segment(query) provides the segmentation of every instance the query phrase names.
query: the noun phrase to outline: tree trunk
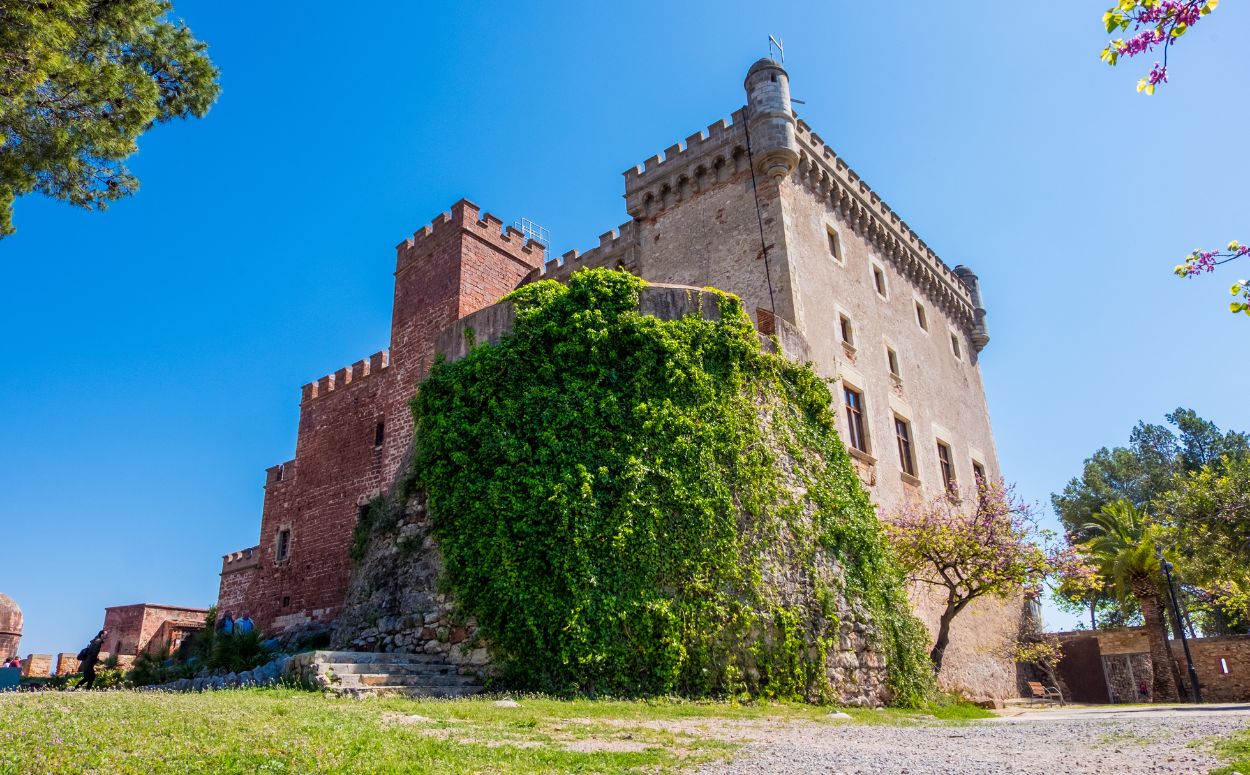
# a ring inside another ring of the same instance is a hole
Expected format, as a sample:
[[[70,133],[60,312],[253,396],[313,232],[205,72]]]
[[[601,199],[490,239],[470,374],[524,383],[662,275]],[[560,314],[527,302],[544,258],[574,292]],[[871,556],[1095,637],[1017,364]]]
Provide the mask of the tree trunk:
[[[940,672],[945,651],[948,645],[951,623],[955,617],[969,601],[968,599],[956,600],[949,597],[946,607],[939,621],[939,628],[936,642],[930,654],[935,674]]]
[[[1178,698],[1178,684],[1175,677],[1177,671],[1168,646],[1166,628],[1159,602],[1157,586],[1151,578],[1134,579],[1133,592],[1139,603],[1145,624],[1146,633],[1149,641],[1153,676],[1153,701],[1175,702]]]

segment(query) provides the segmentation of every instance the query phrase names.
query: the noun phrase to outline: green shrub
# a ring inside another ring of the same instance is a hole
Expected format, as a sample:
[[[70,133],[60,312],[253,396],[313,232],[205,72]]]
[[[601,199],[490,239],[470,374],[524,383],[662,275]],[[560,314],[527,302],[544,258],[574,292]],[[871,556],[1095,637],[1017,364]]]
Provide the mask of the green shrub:
[[[245,634],[222,635],[215,633],[210,654],[206,664],[210,668],[227,670],[231,672],[243,672],[265,664],[272,658],[272,652],[264,643],[264,638],[257,629]]]
[[[835,564],[843,570],[842,594],[873,616],[896,704],[919,705],[933,688],[922,625],[910,614],[901,575],[888,551],[879,523],[836,432],[827,385],[810,369],[762,351],[753,327],[735,297],[721,296],[719,322],[693,316],[666,322],[636,312],[640,280],[624,273],[589,269],[573,275],[567,287],[548,281],[525,286],[509,297],[518,305],[514,333],[496,345],[478,346],[456,363],[437,362],[413,403],[418,430],[412,477],[397,490],[426,489],[449,585],[464,613],[475,615],[510,683],[532,690],[616,694],[748,694],[808,698],[828,696],[823,655],[837,643],[839,625],[822,581]],[[763,574],[782,565],[813,585],[817,602],[805,607],[782,601]]]

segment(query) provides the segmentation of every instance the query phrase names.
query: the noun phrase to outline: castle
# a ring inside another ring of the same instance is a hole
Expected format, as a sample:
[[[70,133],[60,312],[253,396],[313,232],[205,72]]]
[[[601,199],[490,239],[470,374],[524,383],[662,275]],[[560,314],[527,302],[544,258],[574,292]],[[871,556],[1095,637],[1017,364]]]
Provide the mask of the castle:
[[[949,268],[793,111],[786,70],[765,58],[748,70],[745,107],[624,173],[627,222],[601,236],[595,249],[548,257],[545,248],[465,199],[398,245],[390,348],[303,386],[295,459],[268,469],[258,545],[224,556],[218,607],[251,614],[261,629],[277,632],[333,622],[342,610],[353,564],[349,554],[354,527],[367,504],[394,482],[413,438],[409,401],[432,364],[438,333],[528,282],[544,278],[564,280],[581,267],[620,268],[655,283],[716,287],[738,295],[763,334],[793,327],[808,341],[812,363],[821,375],[834,379],[841,433],[864,483],[883,513],[912,498],[936,495],[981,476],[1000,475],[978,360],[989,339],[976,275],[966,267]],[[980,695],[1014,695],[1015,672],[1003,648],[1018,630],[1019,607],[993,600],[975,603],[955,623],[942,674],[944,684]],[[918,615],[935,630],[942,602],[920,588],[912,593]]]

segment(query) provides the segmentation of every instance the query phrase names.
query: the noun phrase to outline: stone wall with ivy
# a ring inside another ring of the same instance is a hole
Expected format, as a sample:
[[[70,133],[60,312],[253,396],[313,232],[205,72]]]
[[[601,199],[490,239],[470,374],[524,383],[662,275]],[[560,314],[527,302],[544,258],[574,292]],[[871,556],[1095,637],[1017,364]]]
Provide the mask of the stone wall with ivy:
[[[437,363],[414,400],[417,435],[410,474],[385,501],[376,502],[357,530],[358,567],[336,640],[343,645],[391,650],[441,650],[490,658],[493,673],[505,685],[549,692],[622,695],[761,696],[868,704],[917,704],[933,689],[924,629],[908,608],[903,581],[890,555],[877,518],[836,433],[827,385],[808,368],[765,350],[736,297],[716,293],[716,313],[665,320],[639,312],[641,280],[621,272],[590,270],[574,274],[567,286],[548,281],[525,286],[510,296],[516,315],[510,336],[468,348],[462,359]]]

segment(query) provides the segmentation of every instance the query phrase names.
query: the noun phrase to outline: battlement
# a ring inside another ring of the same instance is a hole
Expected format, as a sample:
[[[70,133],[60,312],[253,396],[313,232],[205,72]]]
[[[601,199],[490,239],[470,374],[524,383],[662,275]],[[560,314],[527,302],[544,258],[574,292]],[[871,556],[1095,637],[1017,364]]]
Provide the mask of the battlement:
[[[679,202],[729,178],[748,167],[745,124],[745,107],[734,112],[728,120],[722,119],[686,139],[684,143],[673,144],[662,154],[648,158],[643,165],[632,167],[624,172],[626,192],[626,211],[636,219],[650,217]]]
[[[302,403],[315,400],[389,368],[390,362],[390,349],[381,351],[310,383],[306,384],[302,387]]]
[[[259,566],[260,556],[259,545],[223,555],[221,574],[234,573]]]
[[[284,463],[269,467],[266,471],[266,486],[279,482],[288,481],[294,477],[296,466],[296,460],[293,459]]]
[[[414,261],[431,251],[433,246],[441,244],[452,235],[468,233],[528,266],[543,261],[546,249],[542,244],[528,238],[520,231],[511,225],[505,226],[502,220],[489,213],[481,213],[477,205],[466,199],[461,199],[451,206],[450,210],[437,216],[430,225],[425,226],[397,245],[397,275]]]
[[[795,173],[803,184],[829,202],[830,207],[841,212],[854,227],[870,239],[907,275],[957,319],[969,326],[974,323],[974,305],[971,289],[823,140],[801,119],[796,122],[796,134],[800,149],[800,161]]]
[[[599,236],[599,245],[583,253],[575,249],[568,251],[558,258],[554,257],[530,273],[523,282],[527,283],[542,279],[566,280],[571,273],[583,268],[622,268],[637,274],[635,249],[638,243],[638,224],[634,221],[629,221]]]

